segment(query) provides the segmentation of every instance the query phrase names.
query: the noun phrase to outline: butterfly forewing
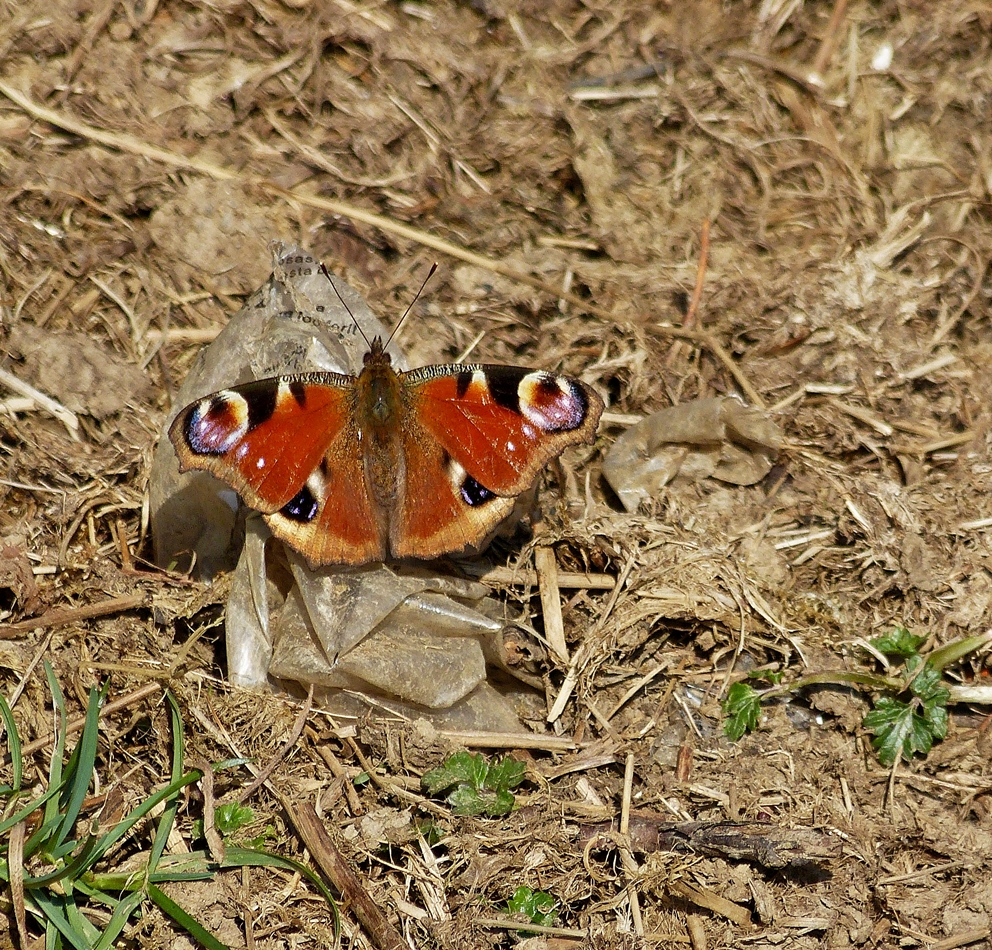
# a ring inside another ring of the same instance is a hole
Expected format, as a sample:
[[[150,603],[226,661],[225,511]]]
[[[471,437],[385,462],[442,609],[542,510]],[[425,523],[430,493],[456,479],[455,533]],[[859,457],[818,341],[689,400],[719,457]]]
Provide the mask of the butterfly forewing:
[[[175,419],[169,431],[183,470],[204,469],[231,483],[251,506],[268,513],[282,508],[302,489],[349,418],[348,399],[350,377],[321,374],[313,376],[264,379],[215,393],[187,406]]]
[[[516,367],[478,365],[470,366],[432,366],[412,371],[403,377],[418,422],[434,436],[449,455],[480,485],[499,496],[517,495],[530,486],[540,470],[569,445],[593,441],[602,408],[601,399],[582,382],[571,377]]]

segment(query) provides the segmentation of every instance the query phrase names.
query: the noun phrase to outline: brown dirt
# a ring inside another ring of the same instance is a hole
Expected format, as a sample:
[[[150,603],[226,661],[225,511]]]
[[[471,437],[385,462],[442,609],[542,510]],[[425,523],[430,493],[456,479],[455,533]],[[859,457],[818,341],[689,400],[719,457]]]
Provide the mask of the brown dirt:
[[[992,947],[990,732],[983,707],[954,706],[947,740],[892,772],[878,765],[860,721],[871,697],[828,689],[768,709],[757,733],[733,745],[722,737],[718,698],[745,667],[775,663],[790,674],[872,666],[856,644],[903,624],[937,644],[986,629],[992,600],[989,485],[992,130],[991,11],[975,0],[836,3],[781,3],[408,3],[78,0],[5,2],[0,15],[0,80],[31,103],[0,97],[1,367],[77,413],[78,432],[21,394],[0,389],[0,623],[141,593],[148,607],[41,628],[0,642],[6,697],[42,651],[74,704],[109,674],[112,699],[157,678],[179,694],[192,752],[219,761],[235,747],[265,763],[291,730],[297,708],[221,687],[219,593],[144,567],[149,545],[142,513],[152,446],[195,349],[186,330],[218,327],[268,272],[270,239],[296,240],[329,261],[388,319],[407,305],[437,250],[278,192],[273,185],[349,203],[505,263],[597,305],[597,313],[448,256],[403,336],[412,363],[451,360],[483,330],[474,359],[563,367],[596,385],[610,403],[600,449],[618,434],[623,416],[739,389],[711,343],[677,338],[696,279],[703,221],[713,222],[698,326],[721,345],[788,435],[778,467],[759,486],[675,485],[639,515],[624,515],[594,477],[591,516],[562,530],[558,563],[625,577],[621,594],[565,592],[565,632],[580,675],[559,727],[583,747],[563,755],[535,752],[517,812],[502,821],[435,818],[449,836],[432,850],[407,831],[419,811],[385,784],[364,784],[347,797],[327,761],[332,751],[346,779],[361,772],[358,747],[395,787],[440,763],[445,745],[398,728],[360,722],[354,747],[319,715],[273,778],[287,799],[317,802],[333,838],[376,901],[416,947],[510,947],[514,931],[484,927],[521,882],[553,894],[561,908],[558,925],[587,935],[549,934],[530,946],[635,946],[638,926],[652,945]],[[615,845],[583,855],[579,826],[621,815],[626,755],[633,754],[633,806],[667,820],[747,820],[827,832],[837,854],[803,869],[769,870],[733,857],[637,852],[625,866]],[[330,931],[327,910],[305,885],[259,870],[176,896],[233,945],[323,947]],[[168,773],[169,735],[161,705],[148,699],[109,718],[99,780],[137,801]],[[43,675],[34,667],[14,710],[26,741],[47,733],[52,715]],[[278,802],[261,790],[251,802],[285,854],[304,854]],[[152,914],[129,936],[135,946],[171,945],[169,930]],[[541,624],[539,599],[515,587],[503,595]],[[953,683],[987,672],[987,654],[948,670]],[[345,907],[345,946],[371,946]],[[549,703],[558,695],[566,669],[545,669]],[[200,806],[194,795],[180,825],[185,835]],[[218,794],[251,779],[227,772]]]

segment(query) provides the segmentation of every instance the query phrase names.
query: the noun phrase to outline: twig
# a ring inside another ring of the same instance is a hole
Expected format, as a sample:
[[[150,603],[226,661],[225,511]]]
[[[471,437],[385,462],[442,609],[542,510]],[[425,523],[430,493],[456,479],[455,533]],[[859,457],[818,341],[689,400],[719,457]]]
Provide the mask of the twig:
[[[744,861],[767,869],[804,868],[834,861],[841,855],[842,843],[836,836],[808,827],[786,827],[761,822],[709,821],[670,821],[656,814],[639,811],[630,816],[626,842],[634,853],[651,853],[659,851],[700,854],[732,861]],[[583,848],[598,848],[597,839],[602,839],[602,847],[611,847],[615,841],[612,821],[582,826],[576,845]]]
[[[0,627],[0,639],[9,639],[38,628],[55,627],[74,622],[92,619],[141,607],[148,603],[148,595],[142,594],[113,598],[78,607],[53,610],[40,616]]]
[[[377,771],[375,766],[370,763],[356,742],[350,738],[346,738],[345,742],[355,756],[370,779],[379,789],[405,803],[414,805],[441,818],[450,818],[450,814],[447,810],[428,799],[407,790],[394,783],[383,778]]]
[[[475,925],[495,929],[502,929],[572,939],[589,939],[589,931],[572,928],[565,928],[535,924],[527,921],[519,921],[509,917],[498,918],[482,917],[474,920]]]
[[[312,729],[308,729],[307,733],[313,744],[314,749],[318,755],[326,764],[334,777],[341,782],[344,794],[348,802],[348,806],[352,815],[357,817],[365,814],[365,808],[361,801],[351,777],[332,749],[327,744],[320,741],[316,732]]]
[[[328,835],[323,823],[310,803],[293,803],[279,794],[280,800],[291,822],[313,858],[348,904],[374,946],[380,950],[408,950],[408,946],[399,933],[382,912],[379,905],[366,890],[348,862]]]
[[[822,40],[811,69],[812,76],[821,77],[827,66],[835,50],[838,40],[841,24],[848,5],[848,0],[836,0]]]
[[[700,241],[700,249],[696,280],[691,300],[682,326],[688,330],[694,329],[697,323],[698,311],[705,280],[705,275],[708,261],[710,225],[709,219],[704,219],[702,227]]]
[[[621,571],[614,588],[594,627],[587,633],[584,641],[575,655],[547,718],[548,723],[554,723],[561,715],[578,681],[579,676],[591,652],[595,634],[602,628],[614,607],[634,565],[634,558],[629,556]]]
[[[574,752],[579,747],[570,737],[530,733],[472,732],[439,730],[440,735],[463,747],[470,748],[503,749],[530,749],[559,753]]]
[[[302,706],[292,728],[283,745],[263,769],[255,773],[254,781],[248,786],[237,793],[232,799],[242,804],[253,794],[255,790],[268,781],[269,777],[279,764],[297,744],[303,732],[308,717],[313,707],[314,684],[311,682],[305,702]]]
[[[0,384],[21,395],[32,399],[37,405],[50,413],[64,425],[74,439],[79,440],[79,423],[77,415],[57,401],[19,379],[7,370],[0,368]]]
[[[214,771],[211,763],[205,758],[201,756],[190,756],[189,765],[201,772],[200,788],[203,796],[203,832],[211,858],[219,865],[223,865],[226,855],[226,848],[222,837],[216,826],[215,818],[216,814],[216,802],[214,790]]]
[[[43,638],[13,692],[8,699],[8,704],[11,709],[15,706],[20,697],[23,693],[36,667],[47,654],[54,634],[54,630],[49,630],[48,634]]]

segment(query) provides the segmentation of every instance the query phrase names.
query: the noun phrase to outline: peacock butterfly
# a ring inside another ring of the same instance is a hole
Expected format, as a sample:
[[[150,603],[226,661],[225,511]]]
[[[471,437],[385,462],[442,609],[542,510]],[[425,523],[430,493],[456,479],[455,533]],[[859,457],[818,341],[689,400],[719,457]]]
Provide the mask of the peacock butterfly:
[[[590,387],[574,377],[524,368],[478,364],[434,365],[397,373],[380,337],[370,342],[361,374],[313,373],[266,378],[213,393],[183,408],[168,430],[183,471],[203,469],[232,485],[249,506],[262,512],[272,532],[315,564],[361,564],[393,558],[433,558],[480,544],[512,510],[516,497],[530,487],[543,467],[572,444],[593,442],[604,403]]]

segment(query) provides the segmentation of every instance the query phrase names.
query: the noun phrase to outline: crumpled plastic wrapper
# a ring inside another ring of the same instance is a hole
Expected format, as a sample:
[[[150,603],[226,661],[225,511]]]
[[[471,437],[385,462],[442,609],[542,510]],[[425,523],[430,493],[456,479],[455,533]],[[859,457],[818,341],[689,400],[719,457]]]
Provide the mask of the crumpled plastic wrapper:
[[[446,728],[518,731],[522,728],[508,701],[486,682],[486,662],[499,664],[504,624],[494,618],[499,610],[482,584],[434,575],[424,568],[401,573],[378,563],[358,568],[311,568],[303,557],[273,538],[261,517],[243,506],[232,488],[203,471],[182,473],[166,431],[183,406],[219,389],[273,375],[314,371],[359,373],[367,346],[355,323],[356,319],[369,340],[389,333],[358,294],[337,277],[334,282],[351,312],[344,308],[313,255],[297,247],[274,244],[272,275],[200,355],[177,395],[154,456],[150,487],[151,518],[156,562],[161,566],[189,570],[205,580],[224,570],[234,570],[227,605],[226,629],[229,678],[239,685],[256,687],[271,683],[314,685],[318,700],[341,714],[365,712],[370,702],[406,716],[427,716]],[[396,368],[405,369],[403,355],[388,347]]]
[[[656,495],[662,487],[677,477],[696,481],[711,477],[736,485],[756,484],[771,470],[783,442],[783,431],[769,419],[766,412],[747,407],[733,395],[695,400],[657,412],[629,429],[615,441],[604,462],[604,475],[626,510],[632,512]]]

